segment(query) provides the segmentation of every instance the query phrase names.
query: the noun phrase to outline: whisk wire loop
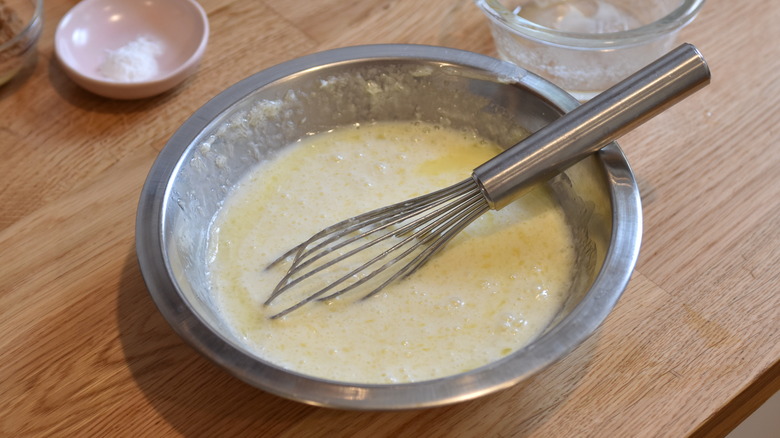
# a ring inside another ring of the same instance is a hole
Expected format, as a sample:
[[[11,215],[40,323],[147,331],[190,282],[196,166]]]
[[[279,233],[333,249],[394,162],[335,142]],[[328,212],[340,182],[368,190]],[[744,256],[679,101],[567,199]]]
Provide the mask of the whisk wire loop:
[[[276,314],[272,318],[279,318],[312,301],[319,300],[329,300],[361,286],[392,268],[398,268],[391,276],[363,297],[373,296],[387,285],[416,271],[447,242],[475,219],[490,208],[478,184],[472,177],[450,187],[404,202],[375,210],[338,223],[321,231],[302,244],[297,246],[269,265],[268,269],[292,257],[288,270],[266,301],[267,306],[278,297],[314,275],[382,243],[391,245],[373,257],[295,304]],[[334,256],[335,252],[357,242],[362,244],[342,254]],[[382,261],[386,262],[367,274],[363,273]],[[404,265],[396,266],[401,262],[414,254],[414,258]],[[403,251],[390,260],[386,260],[389,255]],[[316,264],[327,256],[332,256],[332,259]],[[357,280],[345,285],[350,280],[359,276]],[[339,286],[344,286],[334,292],[330,292]],[[402,239],[396,241],[390,238]]]
[[[364,299],[374,295],[390,283],[400,278],[404,278],[410,275],[418,269],[447,241],[489,208],[481,195],[477,194],[466,200],[466,206],[460,211],[452,211],[442,217],[437,210],[412,224],[408,224],[405,228],[412,229],[418,229],[399,243],[385,250],[378,256],[350,272],[344,279],[357,274],[377,262],[410,243],[413,245],[378,269],[365,276],[358,281],[334,293],[318,299],[323,300],[332,299],[365,283],[420,249],[425,248],[411,261],[400,269],[390,278],[363,297]],[[420,229],[418,225],[432,219],[438,219]],[[479,210],[479,214],[473,215],[475,209]]]

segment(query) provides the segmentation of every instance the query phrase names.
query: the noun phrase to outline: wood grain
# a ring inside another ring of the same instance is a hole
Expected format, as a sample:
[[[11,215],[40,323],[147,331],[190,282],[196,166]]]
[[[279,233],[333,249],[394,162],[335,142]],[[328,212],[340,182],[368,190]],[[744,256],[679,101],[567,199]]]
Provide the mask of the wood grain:
[[[53,35],[58,21],[76,1],[46,2],[45,23],[36,61],[0,90],[0,349],[0,436],[281,436],[722,436],[780,387],[780,158],[780,26],[780,8],[771,0],[756,0],[739,8],[725,0],[712,0],[680,37],[700,47],[713,69],[713,84],[621,140],[638,178],[643,198],[645,228],[641,258],[626,294],[598,332],[562,361],[520,385],[479,399],[442,408],[397,412],[349,412],[310,407],[267,394],[238,381],[196,353],[176,336],[154,307],[141,278],[134,251],[134,218],[141,186],[157,153],[182,122],[213,96],[252,73],[295,57],[329,48],[368,43],[413,43],[443,45],[495,55],[487,24],[470,0],[367,0],[362,2],[278,0],[201,0],[211,23],[211,40],[200,70],[180,87],[156,98],[122,103],[93,96],[68,80],[53,57]]]

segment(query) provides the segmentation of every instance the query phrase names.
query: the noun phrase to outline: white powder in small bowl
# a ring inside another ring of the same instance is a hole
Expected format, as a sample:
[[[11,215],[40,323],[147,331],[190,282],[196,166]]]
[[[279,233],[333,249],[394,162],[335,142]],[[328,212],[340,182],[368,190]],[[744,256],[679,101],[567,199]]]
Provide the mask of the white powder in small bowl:
[[[105,77],[112,80],[123,82],[139,82],[150,78],[158,73],[158,68],[156,57],[162,54],[163,48],[160,43],[150,38],[142,36],[132,41],[116,50],[107,50],[107,54],[106,58],[99,68],[99,72]]]

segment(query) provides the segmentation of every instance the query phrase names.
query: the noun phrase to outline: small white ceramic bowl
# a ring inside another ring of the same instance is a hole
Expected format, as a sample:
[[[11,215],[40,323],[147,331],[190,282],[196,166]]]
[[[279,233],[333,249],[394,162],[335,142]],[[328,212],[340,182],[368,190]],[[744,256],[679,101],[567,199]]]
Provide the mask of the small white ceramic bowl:
[[[181,83],[195,71],[207,45],[209,30],[208,20],[204,10],[195,0],[152,0],[138,1],[116,0],[84,0],[71,9],[61,20],[55,33],[55,49],[57,57],[69,77],[80,86],[98,95],[118,99],[136,99],[150,97],[166,91]],[[140,39],[153,42],[157,55],[130,49],[132,63],[123,65],[148,76],[139,80],[105,73],[107,63],[116,61],[117,52],[128,53],[127,48]],[[139,60],[143,65],[138,69]],[[148,63],[157,64],[155,68]]]

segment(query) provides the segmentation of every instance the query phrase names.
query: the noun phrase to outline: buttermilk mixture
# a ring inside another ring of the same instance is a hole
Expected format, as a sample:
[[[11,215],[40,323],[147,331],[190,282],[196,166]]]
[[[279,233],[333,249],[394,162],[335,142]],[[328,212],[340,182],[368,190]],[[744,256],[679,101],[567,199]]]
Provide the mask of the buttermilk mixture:
[[[355,383],[391,383],[427,380],[464,372],[497,360],[526,345],[545,328],[563,304],[570,282],[574,251],[564,215],[549,193],[540,187],[499,212],[490,211],[469,226],[421,270],[364,301],[359,293],[349,293],[328,302],[313,302],[275,321],[268,318],[288,305],[283,296],[268,306],[263,305],[285,269],[265,269],[272,261],[323,228],[351,216],[443,188],[469,177],[472,169],[500,152],[499,147],[471,134],[420,123],[400,122],[352,126],[305,138],[270,161],[262,163],[235,188],[214,220],[209,239],[209,276],[223,316],[245,348],[272,363],[310,376]]]

